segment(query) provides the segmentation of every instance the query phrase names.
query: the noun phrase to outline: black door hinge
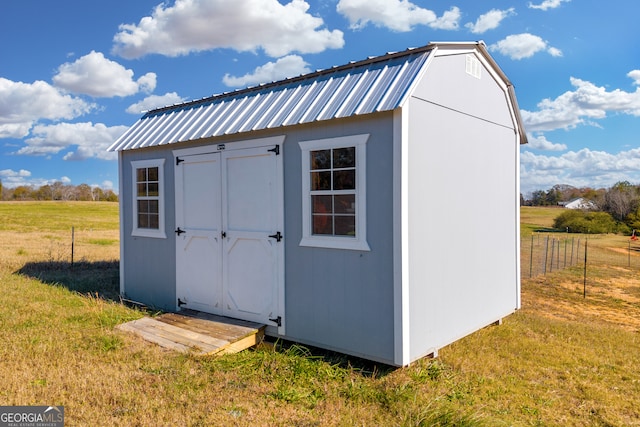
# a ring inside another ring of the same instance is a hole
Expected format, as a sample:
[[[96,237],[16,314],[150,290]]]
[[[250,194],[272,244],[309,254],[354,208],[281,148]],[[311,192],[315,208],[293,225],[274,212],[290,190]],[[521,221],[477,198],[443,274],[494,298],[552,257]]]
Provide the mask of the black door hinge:
[[[277,324],[278,327],[281,327],[282,325],[282,320],[281,316],[276,317],[278,318],[269,318],[268,320]]]
[[[276,234],[270,235],[267,237],[276,239],[277,242],[279,242],[281,241],[283,237],[280,231],[279,230]]]
[[[176,157],[176,166],[185,161],[183,160],[185,159],[180,159],[179,157]]]
[[[280,154],[280,147],[281,146],[277,145],[272,149],[266,150],[269,152],[274,152],[276,156]]]
[[[179,226],[175,231],[175,233],[179,236],[184,233],[186,233],[186,231],[181,229]]]

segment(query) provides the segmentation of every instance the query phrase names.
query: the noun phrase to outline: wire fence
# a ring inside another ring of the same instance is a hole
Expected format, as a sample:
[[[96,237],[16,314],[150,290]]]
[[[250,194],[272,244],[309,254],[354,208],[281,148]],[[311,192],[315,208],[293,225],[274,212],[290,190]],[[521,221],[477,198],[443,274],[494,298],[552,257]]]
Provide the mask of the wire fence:
[[[521,275],[523,279],[549,274],[565,268],[598,264],[626,268],[640,269],[640,240],[634,237],[630,239],[626,236],[535,232],[530,238],[522,237],[521,242]]]
[[[69,230],[64,230],[48,233],[37,248],[30,248],[22,249],[24,253],[38,254],[39,262],[43,264],[56,265],[60,268],[68,268],[73,269],[74,264],[99,261],[110,261],[119,259],[119,230],[96,230],[74,226]]]

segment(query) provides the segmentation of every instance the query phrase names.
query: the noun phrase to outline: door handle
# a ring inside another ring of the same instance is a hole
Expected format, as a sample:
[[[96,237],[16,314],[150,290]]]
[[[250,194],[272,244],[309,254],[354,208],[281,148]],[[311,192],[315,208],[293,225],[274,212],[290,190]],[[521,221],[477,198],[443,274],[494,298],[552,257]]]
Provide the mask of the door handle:
[[[175,233],[179,236],[184,233],[186,233],[186,231],[181,229],[179,226],[175,231]]]
[[[279,242],[281,241],[283,237],[280,231],[279,230],[276,234],[270,235],[267,237],[276,239],[277,242]]]

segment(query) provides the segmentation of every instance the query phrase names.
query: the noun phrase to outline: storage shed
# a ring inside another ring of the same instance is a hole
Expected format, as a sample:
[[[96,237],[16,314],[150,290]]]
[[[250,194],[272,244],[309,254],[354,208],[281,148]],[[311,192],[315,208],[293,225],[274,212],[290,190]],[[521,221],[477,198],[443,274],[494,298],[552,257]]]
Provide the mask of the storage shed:
[[[398,366],[406,365],[514,312],[520,305],[519,242],[519,145],[527,141],[512,85],[481,42],[430,44],[280,81],[149,111],[109,148],[119,154],[121,229],[121,293],[125,298],[170,311],[189,309],[266,324],[269,335]]]

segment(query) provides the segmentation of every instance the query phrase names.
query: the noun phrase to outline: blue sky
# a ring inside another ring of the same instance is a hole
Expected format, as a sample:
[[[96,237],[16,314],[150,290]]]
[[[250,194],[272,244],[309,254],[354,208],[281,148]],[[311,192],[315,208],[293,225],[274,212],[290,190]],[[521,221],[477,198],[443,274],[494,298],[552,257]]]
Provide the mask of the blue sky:
[[[118,190],[117,157],[105,149],[141,116],[141,111],[306,73],[435,41],[484,41],[495,59],[513,83],[531,144],[521,148],[521,183],[523,194],[560,184],[605,188],[623,179],[640,185],[640,31],[637,22],[640,6],[637,0],[549,0],[480,2],[476,0],[167,0],[111,0],[105,3],[82,0],[8,0],[0,3],[0,179],[5,186],[31,185],[38,186],[59,181],[75,185],[85,183]]]

